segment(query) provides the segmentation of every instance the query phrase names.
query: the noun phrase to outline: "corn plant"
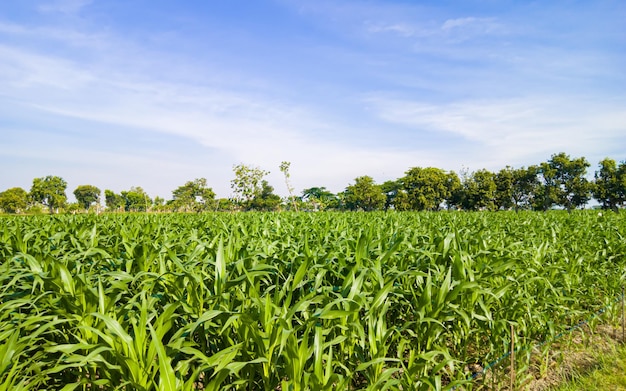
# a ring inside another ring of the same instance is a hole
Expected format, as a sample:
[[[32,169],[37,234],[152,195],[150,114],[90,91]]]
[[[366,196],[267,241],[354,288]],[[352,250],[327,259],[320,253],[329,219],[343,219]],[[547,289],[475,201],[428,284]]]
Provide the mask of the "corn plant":
[[[443,390],[480,388],[482,383],[470,381],[472,366],[486,367],[503,359],[511,347],[510,325],[515,325],[519,378],[522,382],[534,351],[547,357],[553,341],[586,316],[610,305],[621,292],[626,273],[626,222],[617,215],[554,211],[547,213],[276,213],[204,214],[1,217],[0,240],[0,391],[53,389],[74,390],[219,390],[224,389],[277,390],[351,390],[362,389]]]

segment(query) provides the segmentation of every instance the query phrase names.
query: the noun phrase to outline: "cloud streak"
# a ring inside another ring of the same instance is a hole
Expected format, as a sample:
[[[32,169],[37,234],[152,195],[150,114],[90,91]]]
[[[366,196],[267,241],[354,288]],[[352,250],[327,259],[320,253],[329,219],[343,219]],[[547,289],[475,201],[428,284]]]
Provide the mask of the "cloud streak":
[[[504,100],[462,101],[439,105],[422,102],[382,97],[369,97],[368,102],[375,108],[375,112],[383,121],[437,134],[446,133],[459,137],[461,142],[480,144],[477,153],[470,160],[482,163],[492,170],[501,167],[503,161],[513,164],[532,164],[531,158],[544,157],[559,151],[585,155],[591,158],[601,158],[602,154],[589,156],[589,150],[610,150],[613,145],[623,139],[626,121],[626,100],[618,100],[611,102],[561,96],[532,96]],[[479,157],[486,153],[490,158]]]
[[[38,8],[39,11],[45,13],[60,13],[68,15],[73,15],[79,13],[81,9],[88,5],[92,3],[93,0],[55,0],[40,5]]]
[[[457,10],[390,2],[302,2],[286,1],[280,33],[276,33],[271,14],[246,20],[215,7],[213,25],[194,18],[189,5],[181,6],[188,14],[157,14],[161,19],[129,25],[115,25],[119,15],[107,14],[105,24],[90,12],[98,5],[98,15],[110,12],[105,3],[89,5],[86,1],[47,2],[38,8],[45,23],[0,17],[0,134],[10,135],[1,149],[0,164],[7,171],[12,158],[33,169],[37,164],[81,179],[89,176],[80,170],[80,162],[94,156],[93,169],[101,186],[118,189],[132,181],[163,196],[192,177],[206,176],[220,196],[228,196],[232,165],[242,162],[274,171],[269,179],[281,193],[282,179],[277,168],[282,160],[292,161],[292,179],[297,189],[320,185],[339,192],[358,175],[370,175],[379,181],[398,178],[411,166],[434,166],[457,170],[464,166],[498,169],[507,164],[535,164],[559,151],[586,156],[591,161],[615,151],[623,155],[626,97],[622,72],[624,58],[614,51],[579,44],[575,37],[568,37],[563,47],[541,39],[531,14],[517,21],[508,14],[475,9]],[[16,166],[0,178],[15,178],[21,168]],[[124,3],[119,12],[139,11]],[[133,178],[120,178],[120,170]],[[12,186],[0,180],[0,188]]]

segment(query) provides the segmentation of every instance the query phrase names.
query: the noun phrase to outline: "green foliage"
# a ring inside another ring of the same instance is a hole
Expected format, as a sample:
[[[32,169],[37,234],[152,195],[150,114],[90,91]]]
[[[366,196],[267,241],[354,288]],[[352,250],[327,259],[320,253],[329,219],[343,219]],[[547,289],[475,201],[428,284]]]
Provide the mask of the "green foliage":
[[[543,185],[540,193],[541,207],[544,211],[555,205],[561,206],[568,210],[574,209],[587,203],[590,198],[591,186],[585,177],[587,169],[590,165],[584,157],[572,159],[566,153],[559,153],[552,156],[550,160],[540,165],[540,172],[543,179]]]
[[[173,201],[171,205],[175,211],[198,212],[213,210],[215,206],[215,194],[213,190],[207,186],[207,182],[205,178],[200,178],[186,183],[173,191]]]
[[[339,200],[337,196],[331,192],[324,187],[311,187],[313,188],[308,188],[302,191],[302,199],[307,206],[307,210],[320,210],[339,209]]]
[[[64,205],[67,199],[65,192],[67,187],[67,183],[63,178],[56,176],[47,176],[42,178],[34,178],[30,193],[30,197],[34,202],[38,202],[49,208],[50,213]]]
[[[122,191],[121,196],[124,201],[124,207],[125,211],[138,212],[143,212],[147,211],[152,204],[152,201],[148,195],[143,188],[139,187],[131,187],[131,189],[127,191]]]
[[[626,162],[621,162],[618,167],[614,159],[604,158],[599,164],[599,170],[595,172],[595,182],[593,188],[593,194],[595,199],[601,203],[603,209],[609,209],[616,210],[626,202]]]
[[[465,210],[496,210],[497,208],[496,194],[497,190],[496,180],[496,175],[488,170],[482,169],[472,173],[464,179],[462,186],[462,191],[461,204]]]
[[[105,192],[105,205],[109,211],[120,211],[124,207],[125,203],[125,198],[120,195],[115,193],[111,190],[106,189]]]
[[[419,167],[415,167],[408,170],[400,180],[403,190],[406,191],[410,209],[421,211],[425,210],[434,211],[439,210],[443,202],[451,198],[455,182],[451,176],[456,174],[447,172],[441,169],[432,167],[423,168]]]
[[[380,186],[375,184],[372,178],[368,176],[363,176],[355,179],[355,184],[348,186],[344,193],[346,209],[353,210],[373,211],[382,209],[385,205],[386,197]]]
[[[267,181],[263,180],[261,183],[261,189],[259,194],[255,195],[251,201],[247,203],[247,210],[266,211],[273,211],[277,210],[280,206],[281,202],[281,198],[277,195],[273,193],[274,190],[272,186],[269,185]]]
[[[296,198],[293,193],[294,193],[294,189],[290,181],[290,173],[289,171],[291,163],[286,161],[282,161],[280,167],[280,171],[284,174],[285,182],[289,195],[289,200],[294,211],[298,211],[298,206]]]
[[[626,222],[616,214],[553,213],[341,213],[149,215],[145,214],[5,217],[0,220],[0,389],[131,389],[135,390],[256,389],[372,389],[450,390],[459,385],[469,388],[466,366],[477,362],[490,363],[507,352],[510,344],[509,324],[515,324],[518,348],[528,349],[555,336],[612,301],[620,292],[626,260]],[[528,358],[520,355],[521,369]]]
[[[93,185],[80,185],[75,189],[73,193],[77,201],[85,210],[89,209],[91,205],[96,204],[100,202],[100,198],[101,190]]]
[[[246,206],[253,198],[261,193],[263,189],[263,178],[270,173],[257,167],[253,167],[242,164],[240,164],[233,167],[235,178],[231,180],[231,188],[235,194],[235,200]]]
[[[28,204],[28,193],[24,189],[17,187],[6,190],[0,193],[0,209],[8,213],[18,213],[21,211],[25,210]]]

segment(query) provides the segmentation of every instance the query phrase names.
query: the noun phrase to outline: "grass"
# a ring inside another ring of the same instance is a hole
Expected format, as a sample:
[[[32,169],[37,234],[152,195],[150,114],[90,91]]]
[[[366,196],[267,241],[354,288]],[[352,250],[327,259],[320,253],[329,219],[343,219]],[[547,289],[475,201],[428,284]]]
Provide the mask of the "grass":
[[[570,380],[553,389],[555,391],[611,390],[615,391],[622,390],[626,390],[626,346],[622,345],[608,352],[594,355],[595,366],[589,371],[574,372]]]

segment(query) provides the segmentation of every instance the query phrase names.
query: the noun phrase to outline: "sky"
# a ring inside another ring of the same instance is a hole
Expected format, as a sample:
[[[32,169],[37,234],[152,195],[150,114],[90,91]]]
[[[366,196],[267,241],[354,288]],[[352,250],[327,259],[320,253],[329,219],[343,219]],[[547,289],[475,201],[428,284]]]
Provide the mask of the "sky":
[[[205,178],[219,197],[232,197],[233,165],[244,164],[271,172],[266,178],[280,196],[288,193],[279,165],[290,161],[291,182],[297,194],[308,187],[323,186],[333,192],[341,192],[359,176],[369,175],[378,183],[399,178],[411,167],[436,167],[457,172],[525,166],[541,163],[560,151],[589,160],[591,177],[601,158],[626,159],[626,2],[595,0],[508,1],[310,0],[7,0],[0,2],[0,191],[13,187],[31,188],[33,178],[56,175],[68,181],[68,197],[78,185],[90,184],[117,192],[141,185],[152,197],[172,198],[172,190],[195,178]]]

